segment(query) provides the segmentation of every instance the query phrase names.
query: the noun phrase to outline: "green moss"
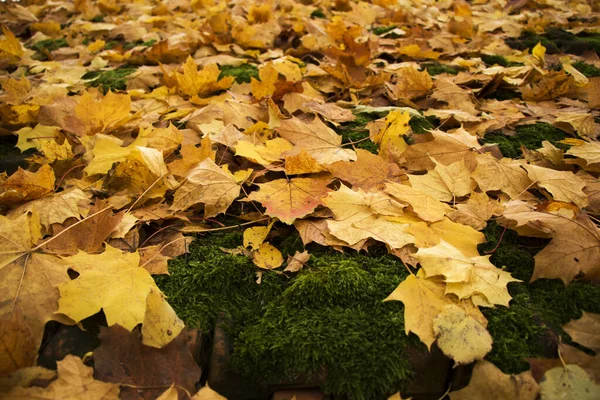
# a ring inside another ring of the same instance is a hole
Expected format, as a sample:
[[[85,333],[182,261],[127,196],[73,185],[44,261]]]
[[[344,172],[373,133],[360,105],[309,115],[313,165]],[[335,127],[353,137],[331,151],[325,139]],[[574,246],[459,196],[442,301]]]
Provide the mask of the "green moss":
[[[57,39],[48,39],[39,41],[28,46],[31,49],[37,52],[36,58],[37,58],[43,61],[48,60],[49,53],[63,47],[68,47],[69,45],[66,40],[66,38],[61,38]]]
[[[259,80],[258,70],[255,65],[246,63],[238,66],[232,65],[224,65],[219,67],[221,72],[220,73],[219,79],[229,76],[234,76],[237,83],[250,83],[252,77]]]
[[[490,66],[497,65],[504,67],[523,66],[523,63],[516,62],[512,62],[508,60],[504,57],[499,55],[481,55],[481,58],[484,63]]]
[[[326,16],[321,9],[318,9],[314,11],[310,14],[311,18],[319,18],[323,19],[327,18]]]
[[[541,147],[542,141],[546,140],[558,147],[563,147],[565,146],[557,142],[564,139],[566,135],[563,131],[546,123],[537,123],[529,125],[521,125],[516,127],[516,132],[513,136],[508,136],[496,131],[486,134],[482,140],[485,143],[496,143],[505,157],[518,158],[522,155],[521,145],[528,149],[537,149]]]
[[[573,62],[573,66],[580,72],[584,75],[589,78],[596,77],[600,77],[600,68],[597,67],[591,64],[586,63],[582,61],[578,61],[574,63]]]
[[[99,23],[104,21],[105,16],[101,14],[92,18],[90,21],[95,23]]]
[[[365,124],[379,118],[384,114],[378,113],[357,113],[355,121],[345,122],[336,128],[336,132],[342,136],[342,143],[356,143],[354,147],[366,150],[374,154],[378,154],[378,146],[369,139],[369,132]]]
[[[407,275],[405,268],[399,261],[388,256],[325,254],[311,260],[311,268],[293,279],[277,300],[268,304],[262,317],[254,323],[246,326],[236,340],[233,364],[236,369],[256,379],[278,378],[283,379],[294,377],[299,373],[316,373],[326,370],[327,376],[325,392],[346,396],[352,399],[379,399],[405,388],[411,373],[410,364],[404,350],[408,343],[421,347],[414,338],[407,338],[404,332],[403,307],[399,302],[381,302]]]
[[[429,116],[425,117],[412,117],[409,122],[410,126],[414,134],[422,134],[427,133],[428,130],[435,129],[440,123],[439,119],[433,116]]]
[[[389,32],[397,28],[397,25],[392,25],[388,26],[382,26],[371,29],[374,34],[379,36]]]
[[[576,35],[559,28],[551,27],[546,30],[544,34],[540,35],[530,32],[525,32],[518,38],[513,38],[504,40],[510,47],[521,50],[531,49],[540,42],[545,47],[548,54],[553,54],[561,52],[576,54],[582,54],[588,51],[593,51],[600,52],[600,34],[587,32],[582,32]]]
[[[453,66],[438,63],[434,62],[435,63],[428,63],[423,65],[431,76],[440,75],[438,74],[447,73],[453,75],[457,75],[461,68]]]
[[[515,98],[520,99],[522,98],[522,94],[520,92],[507,88],[503,88],[501,87],[484,97],[490,99],[495,99],[501,101],[510,100]]]
[[[379,399],[406,387],[412,374],[405,348],[409,343],[423,349],[417,338],[405,336],[402,302],[382,302],[408,274],[398,259],[387,255],[384,248],[373,250],[370,255],[358,254],[343,254],[315,245],[308,248],[312,256],[306,268],[293,277],[264,270],[261,284],[256,283],[256,268],[247,257],[225,254],[218,247],[232,248],[241,244],[241,232],[225,234],[215,234],[200,238],[191,245],[189,255],[169,262],[170,275],[155,278],[177,313],[187,324],[209,332],[213,330],[216,318],[222,312],[227,316],[226,330],[234,342],[232,364],[234,371],[263,382],[268,382],[327,371],[325,391],[356,399]],[[296,233],[283,235],[271,240],[285,255],[303,247]]]
[[[488,329],[494,340],[493,348],[486,358],[506,373],[519,373],[530,368],[525,358],[536,357],[551,357],[555,354],[547,354],[553,345],[550,341],[553,335],[560,335],[567,344],[571,340],[561,327],[572,319],[580,318],[582,310],[596,313],[600,311],[600,304],[597,300],[600,295],[600,287],[589,282],[575,281],[566,287],[560,280],[541,279],[529,284],[534,268],[534,255],[547,244],[548,240],[520,237],[513,231],[507,230],[500,245],[491,258],[491,262],[499,268],[504,268],[516,278],[524,281],[509,284],[509,292],[513,298],[509,308],[500,307],[482,310],[488,321]],[[484,231],[488,242],[479,246],[480,253],[492,250],[498,242],[503,228],[492,221]]]
[[[100,87],[104,93],[111,91],[125,90],[127,83],[127,77],[138,69],[130,66],[125,66],[112,70],[94,71],[83,74],[82,78],[87,80],[94,79],[88,83],[91,86],[96,87]]]
[[[170,303],[177,313],[189,326],[198,327],[207,333],[213,330],[217,316],[222,312],[234,323],[247,322],[249,318],[257,318],[261,308],[260,302],[269,300],[279,293],[285,277],[268,271],[263,276],[261,285],[256,284],[256,268],[249,258],[226,254],[220,248],[234,248],[242,244],[241,232],[223,234],[215,234],[197,239],[190,246],[188,255],[171,261],[169,265],[170,276],[155,277],[157,284],[167,295]]]

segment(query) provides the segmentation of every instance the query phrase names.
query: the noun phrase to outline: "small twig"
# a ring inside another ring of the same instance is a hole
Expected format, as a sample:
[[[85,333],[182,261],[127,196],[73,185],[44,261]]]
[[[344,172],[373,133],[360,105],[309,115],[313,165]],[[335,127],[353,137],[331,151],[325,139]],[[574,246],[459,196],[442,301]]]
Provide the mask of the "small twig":
[[[167,229],[171,227],[179,225],[180,224],[172,224],[168,225],[159,229],[143,241],[138,247],[140,248],[153,237],[162,231]]]
[[[56,185],[54,191],[58,190],[59,189],[62,182],[68,173],[69,173],[74,170],[83,166],[86,166],[86,164],[79,164],[77,165],[76,165],[67,170],[62,176]]]
[[[504,228],[504,229],[495,247],[490,251],[487,251],[483,253],[485,254],[491,254],[495,253],[498,249],[508,228],[508,223]]]
[[[245,223],[228,226],[227,226],[216,228],[207,229],[200,232],[198,233],[211,232],[220,231],[225,230],[232,229],[257,223],[260,222],[266,221],[272,219],[269,217],[265,218],[263,218],[252,221],[247,222]]]
[[[188,219],[193,220],[199,220],[211,222],[217,224],[222,227],[223,227],[226,225],[214,219],[209,218],[197,217],[188,217]]]
[[[164,174],[160,176],[146,189],[136,200],[127,210],[126,213],[129,213],[143,196],[161,179],[166,175]]]

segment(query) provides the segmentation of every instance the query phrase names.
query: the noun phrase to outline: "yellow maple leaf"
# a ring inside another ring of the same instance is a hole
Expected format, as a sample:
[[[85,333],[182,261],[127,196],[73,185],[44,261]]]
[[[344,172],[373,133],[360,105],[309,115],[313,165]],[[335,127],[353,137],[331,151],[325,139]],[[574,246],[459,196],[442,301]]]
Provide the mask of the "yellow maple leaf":
[[[174,210],[184,210],[196,204],[201,203],[205,204],[205,217],[212,217],[226,210],[233,201],[239,196],[240,190],[240,184],[232,174],[216,165],[211,159],[205,159],[189,172],[186,178],[186,182],[176,191],[171,209]]]
[[[416,189],[411,186],[390,182],[385,185],[385,191],[397,199],[410,205],[416,214],[425,221],[435,222],[443,219],[445,215],[452,211],[452,208],[446,204],[441,202],[426,192]]]
[[[308,153],[321,165],[325,165],[333,163],[337,161],[352,161],[356,160],[356,155],[354,151],[342,148],[342,137],[323,123],[319,117],[315,117],[310,123],[305,123],[294,117],[282,121],[276,130],[282,137]]]
[[[29,92],[31,88],[31,83],[26,77],[22,77],[22,78],[18,80],[11,78],[9,78],[2,80],[1,84],[6,93],[3,95],[3,99],[7,104],[16,105],[23,103],[23,101],[29,97]]]
[[[407,334],[411,332],[415,333],[420,339],[429,349],[438,336],[434,331],[434,320],[444,310],[446,306],[458,304],[465,310],[466,314],[473,318],[484,326],[487,322],[479,310],[469,301],[461,301],[457,303],[453,298],[444,294],[445,290],[445,284],[430,279],[426,279],[420,271],[417,275],[410,275],[383,301],[403,301],[405,308],[404,312],[405,320],[405,330]]]
[[[433,81],[427,70],[420,71],[413,66],[409,66],[396,71],[396,83],[394,84],[388,82],[386,85],[388,92],[395,99],[402,99],[411,100],[425,95],[430,91],[433,86]]]
[[[556,201],[572,202],[581,208],[588,206],[588,195],[582,191],[586,185],[585,181],[577,176],[573,172],[567,171],[557,171],[553,169],[532,165],[523,166],[527,172],[529,178],[539,186],[549,191]]]
[[[272,63],[267,63],[264,67],[260,68],[259,73],[259,81],[253,77],[251,79],[251,91],[255,99],[260,100],[266,97],[270,96],[275,92],[276,88],[275,84],[278,80],[279,71],[274,67]]]
[[[12,204],[37,199],[53,192],[55,180],[54,170],[48,165],[44,164],[37,172],[31,172],[24,170],[19,167],[18,171],[13,174],[4,181],[0,183],[0,204]]]
[[[511,297],[508,292],[507,283],[520,281],[513,278],[509,273],[495,267],[489,260],[490,256],[482,256],[468,257],[459,250],[442,239],[439,244],[433,247],[418,250],[415,256],[419,261],[428,277],[439,275],[444,276],[444,280],[447,284],[446,293],[453,293],[460,299],[469,298],[474,295],[479,295],[472,300],[476,305],[492,307],[496,304],[508,307]]]
[[[183,177],[187,175],[190,170],[203,160],[208,158],[214,161],[215,159],[215,151],[212,149],[210,137],[207,137],[201,140],[199,148],[191,144],[184,144],[179,151],[182,159],[171,162],[167,166],[170,172],[177,177]]]
[[[60,293],[59,305],[57,313],[65,315],[78,322],[102,310],[106,316],[108,325],[118,324],[126,329],[131,330],[146,319],[148,294],[153,290],[160,294],[160,290],[146,269],[140,266],[140,256],[138,252],[126,253],[107,245],[105,251],[99,254],[90,254],[80,251],[76,255],[62,258],[62,264],[76,271],[80,274],[77,278],[57,286]],[[151,299],[152,313],[157,315],[148,316],[153,326],[149,329],[152,338],[148,339],[153,344],[164,343],[157,338],[157,329],[164,332],[173,328],[172,310],[166,305],[160,304],[167,301],[162,297],[158,299]]]
[[[235,78],[230,76],[219,79],[220,71],[216,64],[208,64],[199,72],[197,66],[192,56],[188,56],[186,62],[183,66],[183,73],[175,73],[178,91],[183,95],[194,97],[194,96],[205,97],[218,91],[229,89]]]
[[[11,372],[20,367],[27,367],[22,363],[36,359],[37,350],[41,344],[46,323],[54,318],[53,314],[56,310],[59,293],[55,286],[68,280],[67,268],[61,265],[58,257],[36,251],[39,247],[35,246],[42,236],[38,215],[27,211],[10,219],[0,215],[0,314],[3,320],[3,325],[10,320],[11,324],[2,327],[3,343],[0,347],[0,367],[3,372]],[[60,322],[68,322],[63,318]]]
[[[6,27],[2,25],[2,31],[6,38],[0,40],[0,58],[8,60],[10,62],[16,62],[22,58],[24,54],[24,51],[19,41],[11,31]]]
[[[161,348],[165,346],[178,336],[185,326],[184,322],[178,317],[161,292],[152,287],[146,298],[146,311],[142,327],[142,343],[147,346]]]
[[[303,178],[293,178],[291,179],[278,179],[262,184],[258,184],[259,190],[251,193],[247,200],[258,201],[266,208],[265,214],[277,218],[287,224],[292,224],[298,218],[304,217],[313,211],[322,201],[329,191],[327,187],[331,179]]]
[[[462,197],[471,193],[471,175],[469,171],[462,160],[446,166],[434,160],[436,167],[425,175],[408,175],[412,187],[430,195],[436,199],[443,202],[456,201],[456,197]]]
[[[75,115],[80,122],[81,126],[78,130],[83,135],[92,135],[98,133],[106,132],[113,130],[126,123],[130,118],[131,100],[129,94],[116,94],[109,91],[106,95],[99,99],[86,90],[83,94],[75,108]]]
[[[235,146],[236,156],[241,156],[264,166],[267,166],[277,161],[281,161],[282,153],[292,150],[294,146],[288,141],[282,138],[274,138],[276,139],[267,140],[264,145],[256,144],[246,141],[239,141]]]
[[[53,140],[59,137],[60,128],[55,126],[45,126],[38,123],[34,128],[26,127],[21,129],[16,132],[18,136],[18,141],[16,145],[22,152],[32,148],[41,149],[45,141]]]
[[[546,49],[540,42],[533,47],[532,51],[532,55],[538,60],[541,65],[544,65],[545,61],[545,57]]]
[[[363,240],[370,238],[386,243],[392,248],[398,249],[407,244],[415,242],[415,238],[406,231],[410,224],[395,221],[393,217],[403,214],[402,205],[385,194],[380,192],[372,192],[366,193],[362,190],[354,191],[341,184],[340,189],[330,193],[323,201],[327,207],[331,209],[335,216],[335,220],[327,220],[327,225],[332,235],[352,246]]]
[[[26,388],[18,386],[14,387],[6,394],[6,398],[17,400],[33,399],[48,400],[54,399],[73,400],[83,399],[94,400],[119,400],[120,388],[118,384],[95,380],[93,376],[93,368],[86,366],[78,356],[68,355],[63,359],[57,362],[57,379],[50,382],[47,387],[32,386]]]

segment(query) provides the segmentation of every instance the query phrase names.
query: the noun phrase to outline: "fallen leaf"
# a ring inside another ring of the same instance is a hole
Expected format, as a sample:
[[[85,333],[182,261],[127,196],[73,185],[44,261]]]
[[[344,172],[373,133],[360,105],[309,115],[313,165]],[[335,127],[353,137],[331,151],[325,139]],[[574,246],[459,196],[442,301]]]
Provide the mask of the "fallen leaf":
[[[284,139],[289,141],[299,148],[303,149],[315,159],[319,164],[324,165],[331,164],[337,161],[352,161],[356,160],[356,153],[351,150],[345,149],[341,147],[342,137],[337,134],[323,123],[319,117],[315,117],[310,123],[305,123],[294,117],[282,121],[280,125],[276,130]]]
[[[322,203],[322,199],[331,191],[326,186],[330,183],[329,179],[306,178],[294,178],[290,179],[279,179],[263,184],[258,184],[259,190],[251,193],[247,200],[253,201],[257,201],[266,208],[265,213],[271,217],[275,217],[287,224],[292,224],[297,218],[301,218],[311,213],[316,207]]]
[[[473,192],[466,203],[455,205],[456,211],[448,214],[448,217],[455,222],[470,226],[477,230],[481,230],[485,228],[489,219],[496,215],[500,215],[502,211],[502,208],[498,202],[490,199],[486,193]]]
[[[209,387],[208,383],[203,387],[193,396],[192,396],[191,400],[228,400],[223,396],[222,396],[218,393]]]
[[[433,321],[433,329],[437,339],[437,343],[439,347],[444,353],[452,358],[458,364],[468,364],[474,361],[482,359],[486,354],[492,350],[492,337],[483,325],[465,312],[462,308],[455,305],[449,305],[444,308]]]
[[[99,99],[88,91],[85,91],[76,106],[74,112],[79,124],[74,130],[81,135],[93,135],[97,133],[105,133],[115,129],[127,122],[130,118],[131,100],[129,95],[117,94],[109,92],[104,96]]]
[[[167,165],[169,172],[178,177],[185,177],[197,164],[205,159],[210,158],[213,162],[215,157],[215,152],[211,149],[210,138],[208,137],[203,139],[200,148],[190,144],[184,144],[179,151],[183,159],[173,161]]]
[[[93,376],[93,369],[83,364],[83,361],[78,357],[72,355],[68,355],[62,360],[57,362],[57,372],[58,378],[50,383],[46,388],[32,386],[27,388],[19,387],[14,387],[10,392],[6,394],[6,398],[15,400],[24,399],[45,399],[52,400],[56,399],[75,400],[83,399],[96,400],[118,400],[122,394],[117,384],[95,380]]]
[[[483,192],[501,190],[513,199],[519,198],[524,199],[532,197],[527,191],[533,183],[528,176],[527,172],[522,168],[523,164],[517,161],[506,159],[498,160],[490,155],[477,155],[477,167],[471,175]]]
[[[407,67],[396,70],[396,80],[395,84],[390,83],[386,83],[386,88],[388,89],[388,93],[395,99],[401,99],[412,100],[426,95],[433,88],[433,81],[427,70],[420,71],[412,66]]]
[[[85,220],[78,221],[67,225],[54,226],[55,230],[55,236],[50,239],[43,245],[46,252],[57,254],[75,254],[79,250],[91,253],[97,252],[102,246],[104,242],[117,228],[121,222],[125,213],[121,212],[114,214],[111,206],[109,206],[103,201],[98,201],[94,206],[90,208],[88,216]]]
[[[600,267],[597,262],[600,257],[600,229],[589,219],[585,213],[580,213],[575,220],[559,215],[529,211],[522,211],[516,208],[504,211],[504,215],[507,219],[517,221],[517,227],[539,223],[552,233],[552,241],[535,256],[535,268],[531,280],[534,281],[541,278],[560,279],[567,285],[580,273],[584,273],[587,280],[599,277]],[[535,230],[539,231],[537,225]]]
[[[229,89],[235,78],[230,76],[219,79],[220,71],[216,64],[211,64],[207,65],[199,72],[196,63],[192,57],[189,55],[183,67],[183,73],[175,73],[178,91],[183,95],[194,97],[194,96],[205,97],[218,91]]]
[[[160,291],[149,273],[139,265],[140,258],[138,253],[125,253],[106,245],[106,250],[99,254],[89,254],[81,251],[76,255],[68,257],[63,257],[61,264],[79,273],[77,278],[61,284],[57,287],[60,293],[59,306],[56,312],[67,316],[76,322],[80,321],[103,310],[109,326],[117,324],[129,330],[134,329],[136,325],[144,322],[147,309],[146,300],[151,290]],[[166,313],[162,321],[167,325],[163,326],[165,331],[170,329],[169,306],[160,310]],[[155,320],[160,316],[154,316]]]
[[[35,355],[41,343],[46,322],[55,319],[53,313],[57,310],[59,294],[56,286],[69,280],[66,268],[60,264],[60,259],[54,256],[40,253],[37,244],[41,236],[41,228],[37,216],[25,213],[13,219],[0,216],[0,318],[12,322],[5,327],[2,333],[4,346],[0,347],[2,360],[14,360],[6,365],[2,362],[3,368],[15,368],[25,366],[21,364]],[[12,341],[14,347],[4,347]],[[3,352],[15,352],[12,356]]]
[[[600,351],[600,315],[591,313],[583,312],[583,316],[577,320],[572,320],[567,324],[562,327],[574,341],[582,345],[595,351]]]
[[[36,172],[30,172],[19,168],[16,172],[0,183],[0,204],[4,205],[11,204],[20,203],[40,198],[53,192],[54,189],[55,177],[53,169],[49,165],[45,164]]]
[[[175,196],[171,208],[173,210],[184,210],[196,204],[203,203],[205,206],[205,217],[209,218],[225,211],[235,199],[239,196],[240,190],[240,185],[232,174],[224,170],[217,165],[210,159],[205,159],[189,172],[183,185],[175,192]]]
[[[24,51],[19,40],[15,36],[8,28],[3,25],[2,27],[2,31],[5,37],[3,40],[0,40],[0,56],[2,59],[6,59],[11,62],[15,62],[22,58],[24,54]]]
[[[585,182],[570,171],[558,171],[548,168],[531,165],[526,165],[522,167],[527,171],[529,179],[539,186],[549,191],[556,201],[572,202],[581,208],[585,207],[588,203],[587,195],[582,191],[586,184]]]
[[[162,348],[179,336],[185,325],[183,321],[177,317],[176,313],[165,299],[164,295],[159,291],[155,289],[151,289],[146,300],[146,311],[142,327],[142,343],[147,346],[158,348]]]
[[[120,399],[154,399],[173,383],[183,397],[185,389],[188,393],[195,391],[195,384],[200,380],[201,370],[194,360],[187,344],[185,331],[181,333],[167,345],[159,349],[143,345],[138,331],[130,332],[120,326],[112,326],[108,328],[102,328],[99,335],[100,345],[94,352],[95,376],[104,381],[122,385]]]
[[[471,176],[469,171],[462,160],[449,165],[447,167],[434,160],[436,167],[425,175],[407,175],[412,187],[422,192],[430,195],[437,200],[447,202],[452,201],[456,201],[456,198],[465,196],[471,192]]]
[[[288,255],[287,261],[287,265],[284,272],[298,272],[301,270],[311,257],[307,250],[302,252],[296,251],[294,255]]]
[[[252,262],[260,268],[269,270],[277,268],[283,264],[283,257],[280,251],[269,243],[263,243],[259,245],[257,250],[253,251],[252,256]]]
[[[367,191],[373,188],[380,188],[386,180],[394,181],[398,179],[402,173],[402,171],[397,164],[386,161],[383,157],[371,153],[365,150],[357,149],[356,152],[357,156],[357,160],[353,162],[345,161],[340,161],[327,165],[327,169],[332,175],[349,183],[354,187],[360,188]]]
[[[276,89],[276,84],[279,79],[278,77],[279,73],[272,63],[267,63],[265,66],[259,69],[259,80],[251,77],[251,91],[255,99],[260,100],[266,97],[273,95]]]
[[[379,192],[372,192],[366,193],[361,190],[353,191],[342,184],[339,190],[332,192],[323,200],[326,206],[331,209],[335,216],[335,220],[328,220],[327,225],[332,235],[352,246],[363,240],[370,238],[386,243],[392,248],[398,249],[410,243],[414,243],[414,237],[406,232],[407,224],[396,222],[392,219],[387,219],[386,216],[395,216],[402,215],[402,205],[391,198]]]
[[[554,368],[546,372],[540,385],[541,391],[541,398],[544,400],[564,399],[566,398],[588,400],[597,399],[600,395],[600,385],[595,384],[590,378],[588,374],[580,367],[576,365],[571,364]]]
[[[450,212],[452,208],[446,204],[441,202],[429,194],[409,186],[391,182],[388,182],[385,187],[385,191],[400,201],[405,202],[410,205],[416,214],[425,221],[434,222],[442,220],[446,214]]]
[[[481,360],[476,363],[468,386],[460,390],[449,392],[450,400],[471,400],[485,398],[491,400],[503,400],[507,399],[522,400],[535,400],[539,394],[540,388],[536,381],[534,380],[530,371],[526,371],[516,375],[511,375],[505,374],[490,362]]]

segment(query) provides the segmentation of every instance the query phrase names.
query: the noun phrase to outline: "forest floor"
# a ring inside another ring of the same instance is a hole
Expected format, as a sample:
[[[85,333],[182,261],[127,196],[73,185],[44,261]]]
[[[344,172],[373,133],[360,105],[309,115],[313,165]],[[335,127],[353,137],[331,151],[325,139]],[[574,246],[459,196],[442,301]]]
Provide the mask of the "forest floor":
[[[267,399],[280,389],[292,389],[273,398],[303,399],[301,388],[320,388],[310,398],[355,399],[480,399],[492,393],[507,399],[600,399],[600,143],[600,3],[582,0],[371,0],[310,0],[40,1],[0,3],[0,399]]]

